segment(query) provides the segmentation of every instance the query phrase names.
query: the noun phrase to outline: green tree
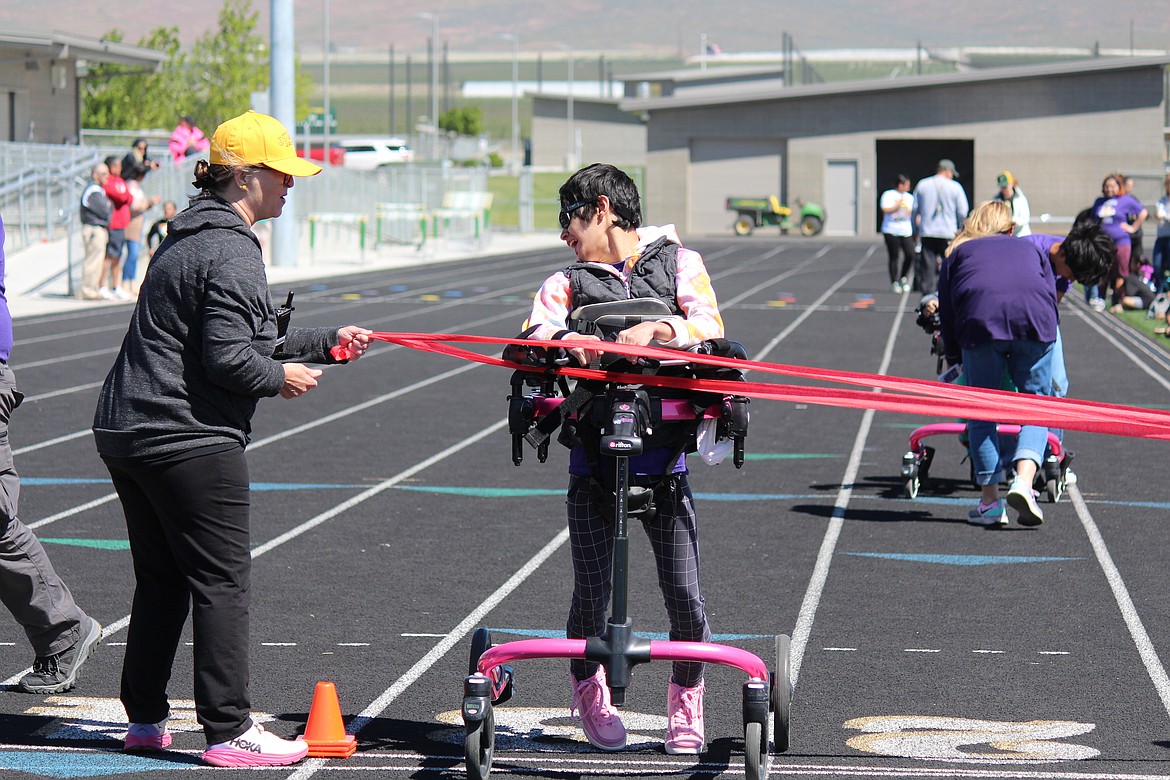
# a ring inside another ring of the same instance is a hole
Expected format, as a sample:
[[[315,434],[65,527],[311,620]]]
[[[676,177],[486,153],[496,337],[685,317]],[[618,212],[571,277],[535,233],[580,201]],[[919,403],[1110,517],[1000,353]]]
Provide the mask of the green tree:
[[[478,106],[465,106],[450,109],[442,114],[439,118],[438,124],[440,129],[447,132],[468,136],[477,136],[482,133],[483,125],[483,116],[482,109]]]
[[[166,53],[169,59],[155,72],[144,72],[120,65],[102,65],[94,67],[85,81],[82,94],[82,126],[90,128],[117,129],[172,128],[180,115],[191,114],[208,133],[224,119],[240,114],[250,106],[251,93],[268,89],[270,55],[267,43],[256,31],[258,14],[252,10],[251,0],[224,0],[215,28],[199,38],[190,53],[181,52],[178,27],[157,28],[141,40],[138,45]],[[300,68],[298,59],[296,66],[296,117],[299,123],[309,112],[309,100],[313,87],[311,76]],[[103,36],[107,40],[120,42],[124,34],[115,29]]]
[[[252,93],[267,89],[269,80],[269,53],[267,44],[255,31],[259,13],[252,10],[250,0],[226,0],[217,18],[217,28],[204,34],[196,41],[186,68],[188,104],[179,114],[193,114],[204,127],[214,127],[224,120],[242,113],[250,107]]]

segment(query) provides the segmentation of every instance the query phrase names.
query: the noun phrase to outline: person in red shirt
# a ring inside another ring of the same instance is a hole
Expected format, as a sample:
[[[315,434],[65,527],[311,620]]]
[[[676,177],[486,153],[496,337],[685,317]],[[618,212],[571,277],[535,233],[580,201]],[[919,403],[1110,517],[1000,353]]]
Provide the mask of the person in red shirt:
[[[121,177],[122,163],[118,157],[111,156],[104,159],[110,173],[104,185],[104,191],[114,207],[109,226],[109,236],[103,273],[99,280],[99,295],[102,299],[111,300],[117,299],[120,289],[120,271],[121,257],[125,241],[125,229],[131,220],[130,207],[133,198],[124,179]]]

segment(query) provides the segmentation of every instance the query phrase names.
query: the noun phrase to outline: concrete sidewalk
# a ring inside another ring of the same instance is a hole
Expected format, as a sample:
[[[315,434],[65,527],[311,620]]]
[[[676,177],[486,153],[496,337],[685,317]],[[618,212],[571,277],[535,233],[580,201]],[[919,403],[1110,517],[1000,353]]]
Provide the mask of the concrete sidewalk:
[[[550,232],[526,234],[493,231],[480,247],[475,242],[453,239],[436,241],[421,249],[409,245],[383,244],[362,250],[355,239],[344,236],[320,236],[310,248],[307,235],[300,235],[297,266],[268,266],[268,277],[271,285],[300,280],[366,272],[385,268],[444,263],[473,257],[510,255],[536,250],[553,249],[563,245],[557,233]],[[129,307],[134,301],[87,301],[68,297],[68,280],[69,250],[66,238],[34,245],[5,257],[6,295],[13,318],[114,306]],[[73,253],[74,274],[77,279],[82,256],[78,238]],[[139,258],[140,273],[145,270],[145,258]],[[572,253],[565,249],[566,262],[572,261]]]

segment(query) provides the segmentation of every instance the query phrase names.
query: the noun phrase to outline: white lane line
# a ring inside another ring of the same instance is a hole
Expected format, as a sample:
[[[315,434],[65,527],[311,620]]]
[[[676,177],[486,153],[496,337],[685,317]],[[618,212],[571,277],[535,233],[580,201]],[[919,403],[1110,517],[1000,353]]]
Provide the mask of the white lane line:
[[[1119,571],[1114,563],[1103,538],[1076,484],[1067,485],[1067,491],[1109,585],[1126,625],[1166,712],[1170,715],[1170,679],[1139,616]]]
[[[750,356],[755,360],[762,360],[782,341],[786,338],[814,313],[818,310],[820,306],[858,273],[873,254],[875,250],[872,246],[868,251],[849,273],[842,275],[841,279],[813,302],[808,308],[795,318],[791,324],[771,340],[756,355]],[[895,320],[895,325],[899,322],[905,307],[906,296],[903,296],[898,311],[898,316]],[[809,262],[820,258],[830,250],[831,246],[827,246],[811,257]]]
[[[842,486],[835,501],[832,516],[829,522],[791,635],[790,656],[792,687],[796,686],[812,626],[826,582],[831,561],[842,529],[844,516],[865,452],[865,446],[875,412],[871,410],[864,410],[842,481]],[[909,296],[903,295],[900,299],[896,318],[892,321],[885,348],[878,370],[878,374],[885,374],[892,360],[893,348]],[[864,257],[828,291],[817,300],[818,304],[858,274],[875,250],[872,246]],[[811,313],[811,311],[801,315],[765,348],[765,353],[771,349]]]
[[[430,385],[475,369],[483,364],[469,363],[458,368],[450,370],[391,392],[348,407],[342,410],[256,441],[248,445],[248,453],[292,436],[335,421],[406,394],[411,393]],[[31,529],[36,529],[50,524],[58,520],[73,516],[117,499],[117,493],[110,493],[91,501],[36,521],[26,525]],[[257,554],[253,550],[253,558]]]
[[[1075,307],[1076,314],[1106,341],[1112,345],[1118,352],[1128,358],[1134,366],[1142,371],[1166,390],[1170,390],[1170,381],[1155,367],[1149,365],[1150,359],[1138,355],[1123,343],[1112,333],[1107,330],[1097,321],[1096,317],[1090,316],[1080,309]]]
[[[905,648],[902,652],[913,653],[929,654],[933,654],[942,653],[941,649],[921,648]]]
[[[485,616],[510,594],[568,540],[568,527],[561,531],[502,585],[471,612],[427,653],[349,723],[348,732],[357,735],[363,727],[383,712],[411,685],[475,628],[480,625]],[[328,764],[329,759],[311,759],[296,772],[289,776],[288,780],[306,780]]]
[[[63,443],[88,436],[92,434],[91,429],[85,429],[34,444],[14,449],[13,455],[21,455],[58,444]]]

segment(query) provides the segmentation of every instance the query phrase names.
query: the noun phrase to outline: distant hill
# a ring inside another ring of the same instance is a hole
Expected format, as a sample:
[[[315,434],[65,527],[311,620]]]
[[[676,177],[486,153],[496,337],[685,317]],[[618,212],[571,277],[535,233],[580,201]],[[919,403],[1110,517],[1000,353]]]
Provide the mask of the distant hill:
[[[334,51],[409,51],[421,56],[431,33],[431,21],[417,14],[436,14],[440,41],[452,52],[509,52],[511,44],[499,34],[517,35],[523,52],[550,51],[565,43],[582,53],[637,51],[673,56],[698,52],[701,36],[724,52],[778,51],[785,31],[802,50],[826,48],[992,45],[1046,46],[1163,49],[1170,45],[1170,17],[1162,3],[1145,0],[1113,0],[1105,6],[1096,0],[985,0],[979,3],[904,2],[897,12],[865,0],[722,0],[718,3],[695,0],[627,0],[621,3],[600,3],[589,0],[394,0],[293,0],[299,50],[306,58],[322,50],[325,24],[324,5],[329,4],[329,35]],[[55,28],[76,35],[99,37],[114,27],[123,31],[127,42],[134,43],[155,27],[176,25],[186,46],[215,25],[221,0],[161,5],[151,0],[119,0],[115,3],[89,0],[54,0],[48,22],[41,3],[0,4],[0,31]],[[251,0],[263,35],[269,32],[269,1]]]

